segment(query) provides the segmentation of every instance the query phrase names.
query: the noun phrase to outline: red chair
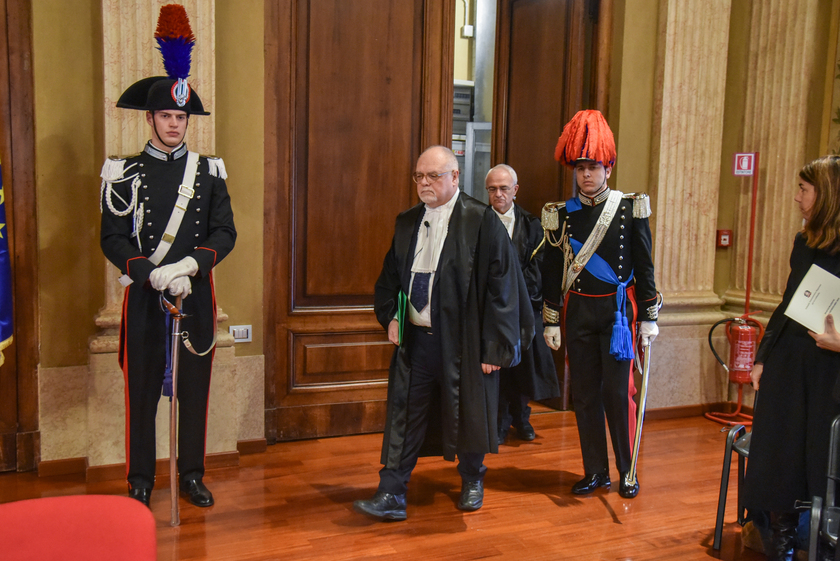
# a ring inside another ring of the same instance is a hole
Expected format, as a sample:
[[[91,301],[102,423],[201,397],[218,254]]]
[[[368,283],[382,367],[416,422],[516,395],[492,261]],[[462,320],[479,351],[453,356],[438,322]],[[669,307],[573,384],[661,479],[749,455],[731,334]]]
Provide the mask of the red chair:
[[[156,557],[156,522],[150,510],[138,501],[124,496],[88,495],[79,495],[24,500],[0,505],[0,540],[3,559],[11,561],[23,560],[102,561],[154,561]]]

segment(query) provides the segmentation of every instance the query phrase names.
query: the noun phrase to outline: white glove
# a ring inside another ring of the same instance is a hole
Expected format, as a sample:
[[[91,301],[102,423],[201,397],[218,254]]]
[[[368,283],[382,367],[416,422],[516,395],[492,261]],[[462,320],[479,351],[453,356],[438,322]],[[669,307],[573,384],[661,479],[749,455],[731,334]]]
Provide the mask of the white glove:
[[[561,331],[559,326],[546,326],[544,330],[544,338],[548,346],[554,350],[559,350],[561,345]]]
[[[659,332],[657,323],[653,321],[642,321],[640,324],[640,329],[641,343],[643,347],[649,346],[656,338]]]
[[[179,296],[183,299],[187,297],[191,292],[191,285],[190,278],[186,276],[181,276],[175,278],[168,286],[169,293],[174,296]]]
[[[194,258],[188,256],[177,262],[167,265],[161,266],[152,271],[149,278],[152,287],[156,290],[162,291],[167,288],[176,277],[187,276],[194,276],[198,271],[198,264]]]

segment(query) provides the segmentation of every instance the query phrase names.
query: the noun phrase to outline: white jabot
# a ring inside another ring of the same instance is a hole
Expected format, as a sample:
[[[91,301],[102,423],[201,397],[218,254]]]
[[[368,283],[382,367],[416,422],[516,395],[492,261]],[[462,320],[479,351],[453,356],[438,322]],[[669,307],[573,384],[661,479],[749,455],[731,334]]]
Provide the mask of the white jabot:
[[[515,222],[515,212],[514,210],[515,204],[512,204],[508,211],[503,214],[493,209],[502,222],[506,229],[508,233],[510,238],[512,238],[514,230]]]
[[[448,224],[457,199],[461,191],[457,189],[452,198],[447,202],[435,208],[431,208],[426,205],[424,215],[420,222],[413,263],[411,269],[412,275],[411,284],[414,280],[414,273],[431,273],[429,281],[429,296],[428,303],[422,310],[418,311],[409,303],[408,307],[409,319],[414,324],[431,328],[431,309],[432,295],[435,278],[435,273],[446,238],[448,231]],[[412,294],[410,286],[408,294]]]

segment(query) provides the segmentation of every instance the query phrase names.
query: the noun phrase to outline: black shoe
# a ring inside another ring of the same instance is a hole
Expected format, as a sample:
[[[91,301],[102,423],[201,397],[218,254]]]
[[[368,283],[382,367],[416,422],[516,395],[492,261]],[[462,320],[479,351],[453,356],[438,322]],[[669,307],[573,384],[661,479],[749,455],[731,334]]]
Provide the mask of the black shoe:
[[[498,432],[498,443],[502,445],[505,441],[509,432],[507,428],[503,430],[501,428]]]
[[[180,489],[182,493],[186,494],[190,502],[194,505],[201,507],[208,507],[214,505],[214,500],[212,494],[203,483],[201,479],[193,479],[180,482],[181,484]]]
[[[600,487],[610,487],[611,484],[608,472],[605,472],[593,474],[589,474],[572,486],[572,493],[578,495],[585,495],[593,492]]]
[[[620,474],[619,495],[624,498],[629,499],[636,497],[639,491],[639,486],[638,477],[636,477],[636,480],[633,485],[628,485],[626,482],[626,478],[629,472],[624,472],[626,473]]]
[[[483,488],[483,481],[477,481],[463,482],[462,484],[461,493],[457,508],[464,511],[474,511],[480,509],[483,504],[484,489]]]
[[[522,425],[516,427],[516,432],[518,438],[524,441],[530,441],[534,440],[536,436],[535,431],[531,424],[527,421],[523,421]]]
[[[150,507],[150,501],[152,489],[148,488],[133,488],[129,490],[129,497],[137,500],[144,504],[146,507]]]
[[[771,532],[771,551],[767,558],[772,561],[792,561],[794,557],[794,545],[796,537],[796,533],[799,517],[798,513],[780,512],[771,512],[770,520]]]
[[[354,501],[353,506],[355,511],[375,518],[379,520],[392,521],[401,521],[406,519],[406,494],[401,494],[397,495],[381,491],[377,491],[371,499]]]

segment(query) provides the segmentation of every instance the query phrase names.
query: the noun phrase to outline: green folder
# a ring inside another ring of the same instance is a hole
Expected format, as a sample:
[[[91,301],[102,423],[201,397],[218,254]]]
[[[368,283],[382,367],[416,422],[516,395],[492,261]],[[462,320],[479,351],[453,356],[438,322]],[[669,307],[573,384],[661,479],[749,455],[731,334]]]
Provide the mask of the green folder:
[[[399,335],[398,339],[399,341],[399,345],[402,346],[404,340],[403,336],[406,319],[407,304],[408,300],[407,295],[401,290],[398,295],[398,313],[397,315]]]

